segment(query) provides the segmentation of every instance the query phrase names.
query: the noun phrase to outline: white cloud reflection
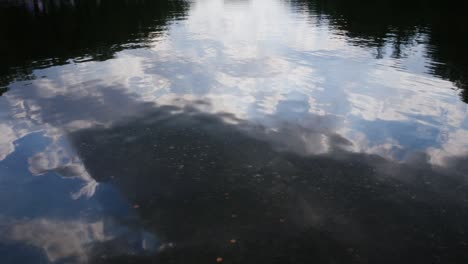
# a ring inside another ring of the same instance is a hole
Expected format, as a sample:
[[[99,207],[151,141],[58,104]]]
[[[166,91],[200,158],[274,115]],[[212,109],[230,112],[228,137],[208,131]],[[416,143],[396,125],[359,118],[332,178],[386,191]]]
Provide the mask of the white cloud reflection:
[[[99,183],[91,175],[67,138],[70,133],[97,126],[109,126],[135,116],[156,105],[194,106],[202,112],[215,114],[228,113],[239,119],[261,126],[261,133],[248,132],[264,141],[266,136],[279,151],[294,151],[302,155],[330,153],[336,144],[349,151],[377,154],[392,160],[402,161],[413,152],[425,152],[433,165],[446,166],[449,158],[466,156],[468,149],[468,106],[459,99],[452,83],[425,74],[422,65],[427,63],[420,55],[425,45],[419,45],[415,53],[398,61],[388,58],[376,61],[370,51],[348,43],[342,32],[330,29],[325,19],[318,23],[313,15],[295,10],[286,3],[279,1],[255,0],[239,3],[208,0],[193,2],[186,18],[169,24],[166,34],[157,35],[150,49],[125,50],[117,53],[115,58],[105,61],[90,61],[34,70],[34,75],[45,77],[11,83],[10,91],[2,96],[0,134],[0,163],[14,153],[18,140],[33,133],[40,133],[48,143],[44,148],[27,157],[28,168],[32,175],[55,173],[63,177],[80,179],[83,185],[70,194],[71,198],[92,197]],[[0,238],[26,242],[44,250],[49,260],[53,262],[73,256],[82,264],[88,261],[90,243],[110,241],[114,236],[105,233],[103,221],[88,222],[79,220],[28,219],[14,222]]]
[[[11,91],[5,95],[13,112],[0,127],[2,134],[0,141],[0,161],[15,151],[14,142],[29,133],[40,131],[52,139],[49,147],[29,159],[30,169],[33,174],[55,171],[67,176],[81,177],[88,187],[84,192],[91,196],[95,183],[74,153],[61,147],[67,133],[101,124],[108,125],[132,115],[138,115],[142,102],[173,105],[202,100],[210,102],[201,109],[211,113],[227,112],[239,118],[261,123],[266,126],[274,126],[268,118],[273,117],[302,125],[307,115],[332,116],[337,118],[332,130],[353,142],[355,151],[375,153],[394,159],[391,149],[407,149],[411,151],[427,151],[435,163],[441,164],[442,156],[463,155],[467,149],[467,130],[461,126],[466,120],[467,106],[456,97],[453,84],[421,72],[421,51],[424,45],[420,44],[413,55],[408,56],[408,63],[386,58],[376,63],[371,52],[348,43],[342,32],[330,29],[323,18],[318,24],[315,16],[296,10],[286,3],[278,1],[255,0],[239,3],[209,0],[193,2],[186,18],[169,24],[166,34],[158,34],[151,49],[123,50],[113,59],[101,62],[87,62],[47,68],[35,71],[35,76],[47,76],[39,79],[11,84]],[[374,135],[364,125],[373,122],[413,123],[415,130],[406,135],[418,141],[429,128],[436,131],[429,146],[409,146],[394,136],[397,128],[381,126],[385,133],[383,140],[374,140]],[[117,96],[123,92],[133,100]],[[410,65],[417,65],[415,72]],[[307,123],[311,127],[317,124]]]
[[[104,223],[101,221],[89,223],[84,221],[77,220],[67,221],[43,219],[28,220],[18,221],[12,225],[9,225],[7,230],[3,230],[3,234],[1,236],[2,240],[19,241],[25,241],[30,245],[38,247],[44,251],[49,261],[53,263],[65,259],[73,260],[74,263],[88,263],[89,247],[92,243],[108,241],[113,237],[105,234]],[[3,219],[3,223],[8,222],[8,220]]]

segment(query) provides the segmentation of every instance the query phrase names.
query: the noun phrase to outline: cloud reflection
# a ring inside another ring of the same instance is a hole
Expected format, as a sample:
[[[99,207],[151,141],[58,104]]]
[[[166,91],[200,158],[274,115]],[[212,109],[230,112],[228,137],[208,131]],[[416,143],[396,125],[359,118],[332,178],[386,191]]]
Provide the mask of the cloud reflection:
[[[449,255],[445,241],[452,247],[466,246],[464,217],[466,213],[466,156],[468,148],[467,105],[459,101],[453,83],[428,74],[424,70],[429,61],[420,55],[428,47],[423,43],[418,45],[416,55],[382,57],[376,61],[374,51],[351,43],[342,29],[333,27],[333,21],[280,1],[253,0],[240,2],[207,0],[192,2],[184,20],[171,20],[152,34],[145,34],[145,45],[135,49],[120,47],[102,60],[85,60],[33,70],[33,78],[9,82],[9,91],[1,96],[0,159],[3,167],[14,154],[23,154],[18,142],[38,132],[47,146],[24,155],[30,174],[59,181],[76,180],[79,186],[63,195],[77,203],[98,199],[102,185],[118,189],[126,198],[116,206],[133,206],[142,222],[132,223],[149,231],[136,231],[138,247],[124,246],[123,254],[131,260],[142,252],[135,249],[157,248],[150,234],[158,234],[168,241],[177,240],[174,250],[204,261],[198,252],[230,252],[218,241],[227,241],[236,235],[244,237],[248,248],[256,249],[249,261],[258,263],[272,252],[288,256],[314,249],[319,257],[336,256],[337,262],[365,256],[368,263],[386,256],[396,263],[393,248],[407,257],[424,256],[428,262],[438,258],[431,253],[440,251]],[[71,259],[76,262],[113,262],[112,258],[101,260],[98,251],[106,252],[106,242],[113,241],[119,235],[106,232],[107,220],[37,216],[32,219],[7,219],[2,239],[25,242],[43,250],[51,263]],[[142,255],[150,260],[164,258],[164,254]],[[297,259],[310,262],[310,255],[300,253]],[[400,235],[409,233],[415,236],[405,241]],[[261,233],[267,242],[258,241],[256,235]],[[382,248],[374,243],[386,237]],[[226,192],[233,202],[226,205]],[[4,167],[9,175],[17,170]],[[416,243],[424,243],[422,248],[413,248]],[[422,229],[415,229],[412,223],[418,223]],[[421,40],[429,38],[421,32]],[[435,236],[441,239],[432,244]]]

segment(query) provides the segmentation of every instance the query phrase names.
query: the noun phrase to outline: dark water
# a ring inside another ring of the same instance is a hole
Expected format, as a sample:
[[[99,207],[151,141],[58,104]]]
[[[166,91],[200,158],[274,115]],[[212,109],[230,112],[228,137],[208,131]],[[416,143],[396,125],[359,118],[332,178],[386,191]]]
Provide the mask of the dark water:
[[[468,20],[465,7],[457,2],[384,0],[379,1],[323,0],[297,1],[267,0],[196,0],[191,2],[144,0],[48,0],[0,1],[0,263],[363,263],[468,263],[468,51]]]

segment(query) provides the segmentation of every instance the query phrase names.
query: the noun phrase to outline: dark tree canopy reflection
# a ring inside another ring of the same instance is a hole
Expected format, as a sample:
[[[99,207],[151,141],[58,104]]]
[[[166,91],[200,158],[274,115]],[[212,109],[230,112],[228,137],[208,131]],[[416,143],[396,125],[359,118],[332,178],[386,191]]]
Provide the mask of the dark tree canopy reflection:
[[[173,19],[183,15],[186,5],[182,0],[163,1],[88,0],[72,1],[28,0],[30,1],[6,1],[0,9],[0,55],[2,59],[0,66],[0,85],[7,85],[11,78],[26,76],[36,67],[44,67],[68,63],[71,60],[77,62],[95,60],[104,60],[112,58],[116,52],[130,48],[145,47],[151,43],[151,39],[159,34],[169,19]]]
[[[468,102],[467,86],[468,64],[468,53],[465,49],[468,45],[468,18],[465,13],[466,7],[465,1],[461,3],[454,1],[417,0],[405,1],[399,0],[357,1],[335,0],[311,0],[304,2],[300,1],[296,2],[300,5],[306,5],[311,13],[330,20],[331,26],[342,31],[349,37],[351,42],[364,47],[375,49],[376,58],[381,58],[386,51],[384,47],[388,44],[392,46],[391,54],[386,54],[397,59],[405,56],[405,53],[409,52],[414,44],[421,41],[427,44],[427,56],[433,61],[429,69],[430,73],[451,81],[460,88],[463,101]],[[427,34],[428,39],[418,39],[419,34]]]

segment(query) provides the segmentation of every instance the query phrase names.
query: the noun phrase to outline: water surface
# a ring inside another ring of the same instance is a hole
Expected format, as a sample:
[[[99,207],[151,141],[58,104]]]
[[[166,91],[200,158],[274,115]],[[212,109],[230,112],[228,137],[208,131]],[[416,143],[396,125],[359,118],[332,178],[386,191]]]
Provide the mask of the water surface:
[[[262,0],[198,0],[192,1],[92,0],[2,0],[0,4],[0,263],[404,263],[466,263],[468,259],[468,90],[467,18],[459,4],[426,1]]]

